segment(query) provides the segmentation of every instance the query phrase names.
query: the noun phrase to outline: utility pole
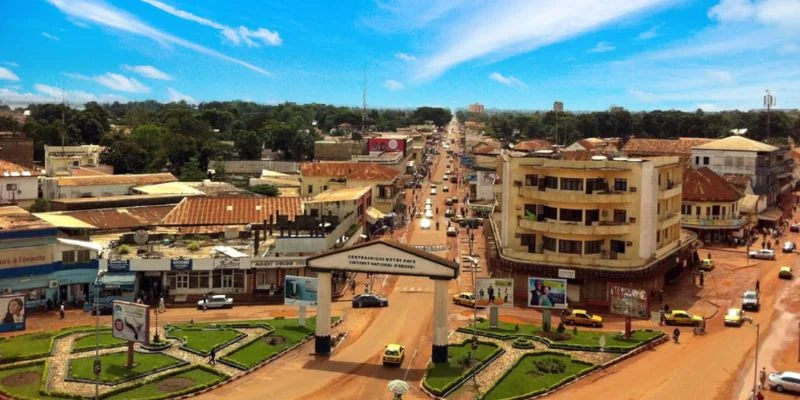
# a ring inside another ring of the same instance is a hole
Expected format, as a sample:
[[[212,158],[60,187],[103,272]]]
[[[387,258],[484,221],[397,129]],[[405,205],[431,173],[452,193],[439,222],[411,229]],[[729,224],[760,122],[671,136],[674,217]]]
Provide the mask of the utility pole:
[[[362,95],[362,124],[361,131],[362,137],[366,135],[367,105],[367,72],[366,65],[365,63],[364,72],[363,92]]]
[[[775,106],[776,102],[775,96],[771,95],[770,90],[766,90],[765,94],[763,97],[763,103],[766,110],[767,116],[767,127],[766,137],[769,138],[771,133],[771,109]]]
[[[559,101],[555,101],[553,105],[553,110],[555,113],[555,141],[556,149],[558,149],[559,140],[558,137],[558,114],[559,112],[563,112],[563,102]]]

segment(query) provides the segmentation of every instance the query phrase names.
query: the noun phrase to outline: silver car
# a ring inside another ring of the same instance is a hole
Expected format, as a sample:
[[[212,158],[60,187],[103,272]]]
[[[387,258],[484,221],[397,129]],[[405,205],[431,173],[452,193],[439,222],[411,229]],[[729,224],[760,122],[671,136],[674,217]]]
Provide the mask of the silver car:
[[[202,299],[197,302],[197,308],[200,309],[204,308],[204,306],[209,309],[214,308],[233,308],[233,299],[229,298],[225,295],[213,295],[206,299]]]
[[[775,372],[770,374],[768,378],[768,384],[771,389],[778,392],[790,391],[795,392],[800,392],[800,373],[796,372],[787,371],[783,372]]]
[[[775,260],[775,253],[773,250],[769,249],[760,249],[762,250],[750,251],[749,253],[749,257],[752,258],[768,260]]]

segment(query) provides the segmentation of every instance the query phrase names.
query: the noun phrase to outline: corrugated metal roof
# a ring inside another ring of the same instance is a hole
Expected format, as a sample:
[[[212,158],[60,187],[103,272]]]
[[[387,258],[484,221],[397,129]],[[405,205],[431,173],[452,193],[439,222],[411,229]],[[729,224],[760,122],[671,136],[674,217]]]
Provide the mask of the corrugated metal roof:
[[[305,203],[308,204],[332,202],[345,201],[352,201],[357,200],[363,196],[371,190],[371,187],[367,186],[368,187],[359,187],[340,189],[330,189],[318,194]]]
[[[363,180],[388,181],[395,179],[401,172],[383,165],[372,163],[344,162],[305,162],[300,165],[301,176],[308,176],[337,177],[343,177],[348,179]]]
[[[724,150],[739,151],[762,152],[771,152],[779,149],[777,147],[750,139],[742,136],[730,136],[725,138],[716,140],[712,142],[693,147],[694,149],[707,150]]]
[[[1,159],[0,160],[0,177],[34,177],[39,176],[39,171],[32,169]]]
[[[205,193],[190,186],[182,182],[169,182],[157,184],[133,187],[132,191],[145,194],[181,194],[200,195],[204,195]]]
[[[633,156],[668,155],[691,156],[692,148],[701,145],[714,141],[716,139],[687,137],[676,139],[659,139],[637,138],[632,138],[623,146],[622,151],[627,154]]]
[[[161,225],[166,226],[226,225],[240,225],[260,223],[276,214],[287,215],[291,221],[297,215],[302,214],[302,203],[300,197],[220,197],[216,198],[186,198],[161,220]]]
[[[62,228],[82,228],[79,226],[66,226],[75,221],[80,221],[93,228],[104,230],[112,230],[135,229],[157,226],[160,222],[176,205],[159,205],[157,206],[148,206],[117,208],[112,208],[61,212],[41,213],[43,219],[50,221],[51,219],[55,225]],[[57,222],[64,223],[60,226]]]
[[[724,179],[705,166],[699,169],[689,168],[684,171],[682,186],[682,199],[690,201],[721,202],[731,202],[738,201],[742,196],[739,192]]]
[[[58,228],[71,229],[98,229],[95,226],[69,215],[63,215],[57,212],[50,213],[49,211],[45,213],[36,213],[32,215],[53,225]]]
[[[23,208],[16,206],[0,206],[0,231],[14,231],[31,230],[53,228],[53,225],[36,217]]]
[[[115,175],[79,176],[62,177],[57,178],[59,186],[93,186],[112,185],[129,184],[134,186],[158,184],[158,183],[173,182],[179,180],[170,173],[156,173],[154,174],[137,174]]]

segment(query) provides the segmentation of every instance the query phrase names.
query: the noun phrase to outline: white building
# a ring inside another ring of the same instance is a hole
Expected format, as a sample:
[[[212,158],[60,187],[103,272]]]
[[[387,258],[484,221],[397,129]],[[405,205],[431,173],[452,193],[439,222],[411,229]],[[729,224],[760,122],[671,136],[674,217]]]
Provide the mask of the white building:
[[[82,167],[96,167],[100,166],[100,153],[106,148],[98,145],[58,146],[51,146],[45,145],[45,172],[47,176],[65,176],[72,175],[72,170]]]
[[[5,160],[0,160],[0,202],[12,202],[17,203],[22,202],[24,203],[31,202],[38,198],[38,180],[39,172]]]
[[[90,176],[49,177],[43,179],[42,184],[43,197],[47,199],[78,198],[116,196],[132,194],[132,189],[137,186],[152,185],[177,181],[176,177],[169,173],[156,173],[151,174],[104,175]]]

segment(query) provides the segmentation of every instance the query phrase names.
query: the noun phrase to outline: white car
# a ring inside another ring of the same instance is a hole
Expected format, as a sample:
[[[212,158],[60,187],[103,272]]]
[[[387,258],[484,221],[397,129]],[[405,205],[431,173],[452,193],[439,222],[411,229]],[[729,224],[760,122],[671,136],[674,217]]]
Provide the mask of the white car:
[[[431,225],[431,220],[426,218],[424,218],[420,220],[420,225],[421,229],[430,229]]]
[[[432,210],[428,209],[427,209],[424,214],[424,217],[427,218],[433,218],[433,214]]]
[[[218,309],[227,308],[233,308],[233,299],[229,298],[225,295],[214,295],[204,300],[202,299],[197,302],[198,309],[206,308],[210,309],[213,308],[220,308]]]
[[[782,249],[784,253],[792,253],[795,249],[795,243],[791,241],[787,241],[783,244]]]
[[[768,378],[768,384],[771,389],[778,392],[791,391],[796,392],[800,392],[800,373],[796,372],[787,371],[783,372],[775,372],[770,374]]]
[[[430,205],[432,204],[432,200],[429,198],[427,198],[425,202],[426,205]]]
[[[773,250],[769,249],[760,249],[762,250],[750,251],[749,253],[749,257],[752,258],[770,260],[775,260],[775,253]]]
[[[434,188],[433,187],[430,191],[430,195],[434,196],[437,195],[437,190]]]

